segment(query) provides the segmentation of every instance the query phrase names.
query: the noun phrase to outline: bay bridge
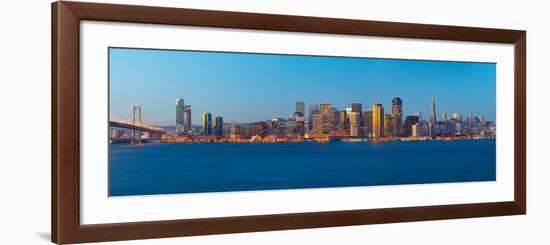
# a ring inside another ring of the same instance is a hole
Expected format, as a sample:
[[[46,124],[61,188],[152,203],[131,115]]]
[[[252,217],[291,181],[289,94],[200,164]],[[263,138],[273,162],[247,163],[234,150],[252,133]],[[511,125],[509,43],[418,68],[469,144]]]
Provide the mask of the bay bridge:
[[[141,132],[146,132],[150,135],[150,139],[156,140],[160,140],[164,134],[168,133],[161,128],[160,128],[144,124],[141,119],[141,106],[134,106],[133,111],[133,118],[131,121],[125,120],[119,120],[111,118],[109,120],[109,127],[113,127],[127,129],[132,130],[132,136],[131,143],[142,143]]]

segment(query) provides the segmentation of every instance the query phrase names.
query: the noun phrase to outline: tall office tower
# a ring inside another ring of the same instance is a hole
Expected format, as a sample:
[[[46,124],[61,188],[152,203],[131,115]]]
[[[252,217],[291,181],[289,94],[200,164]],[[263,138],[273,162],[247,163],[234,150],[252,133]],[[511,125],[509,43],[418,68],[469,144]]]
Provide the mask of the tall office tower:
[[[223,118],[220,116],[216,116],[213,122],[213,131],[214,135],[219,136],[223,136]]]
[[[430,136],[435,136],[435,126],[437,121],[436,117],[435,100],[434,96],[432,96],[431,110],[430,123]]]
[[[333,117],[332,115],[333,121],[333,127],[331,128],[336,129],[340,126],[340,113],[338,109],[334,107],[332,109]]]
[[[191,124],[192,120],[191,115],[191,105],[186,105],[184,106],[183,123],[183,130],[186,134],[190,129],[191,131]]]
[[[296,113],[300,113],[300,115],[304,116],[305,114],[305,103],[302,101],[297,101],[296,103],[296,107],[295,111]]]
[[[301,137],[303,137],[305,133],[305,122],[303,121],[295,121],[295,125],[294,132],[295,134]]]
[[[361,113],[362,111],[362,104],[360,103],[352,103],[351,106],[352,112],[356,112],[359,113],[359,119],[360,117],[360,121],[362,117]],[[361,120],[360,123],[360,127],[364,126],[362,121]]]
[[[176,133],[178,134],[183,131],[184,119],[184,109],[185,105],[184,104],[184,100],[180,98],[177,98],[176,101]]]
[[[373,110],[372,108],[373,114],[373,137],[384,137],[384,108],[382,104],[377,103],[373,105]]]
[[[309,128],[312,129],[313,127],[313,115],[319,114],[320,113],[319,109],[319,105],[315,104],[311,104],[309,107],[309,113],[308,118]]]
[[[367,136],[372,136],[373,132],[373,113],[372,109],[367,110],[363,111],[362,116],[363,123],[364,127],[364,134]]]
[[[470,113],[470,125],[474,125],[474,120],[475,122],[474,118],[473,113]]]
[[[333,122],[333,118],[332,107],[330,103],[321,103],[319,109],[320,107],[320,113],[323,117],[323,133],[326,134],[330,134],[332,130]]]
[[[312,116],[312,126],[311,131],[310,129],[312,135],[319,135],[323,133],[323,116],[320,114],[316,114]]]
[[[349,123],[349,119],[348,118],[345,110],[339,112],[339,124],[338,129],[343,130],[348,130]]]
[[[392,136],[401,136],[402,134],[402,129],[403,127],[402,122],[403,118],[402,105],[402,100],[398,97],[393,97],[392,102],[392,115],[391,113],[392,119],[392,127],[391,132],[392,130]]]
[[[412,136],[412,126],[420,122],[419,117],[420,116],[412,115],[411,116],[407,116],[405,120],[405,127],[404,125],[405,136],[410,137],[408,136]]]
[[[393,114],[384,114],[384,134],[386,137],[395,136],[396,136],[394,131],[394,119],[392,115]]]
[[[362,104],[360,103],[352,103],[351,106],[351,111],[354,112],[361,113],[362,109]]]
[[[211,135],[212,133],[212,117],[211,113],[207,112],[204,112],[202,115],[202,120],[203,134],[206,135]]]
[[[352,112],[348,115],[349,121],[349,135],[352,136],[359,136],[360,134],[360,124],[361,120],[360,117],[360,113],[356,112]]]

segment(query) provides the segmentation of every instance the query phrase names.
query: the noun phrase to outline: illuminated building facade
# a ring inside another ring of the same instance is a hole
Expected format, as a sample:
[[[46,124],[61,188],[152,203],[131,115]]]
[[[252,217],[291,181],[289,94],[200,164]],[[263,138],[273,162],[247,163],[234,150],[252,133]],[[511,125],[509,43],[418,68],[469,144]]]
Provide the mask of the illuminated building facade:
[[[373,105],[372,114],[374,115],[372,116],[373,120],[373,137],[384,137],[384,108],[382,104],[377,103]]]
[[[184,100],[180,98],[177,98],[176,101],[176,133],[178,134],[184,131],[184,111],[185,107]]]
[[[204,112],[202,115],[202,125],[203,131],[202,131],[204,135],[211,135],[212,133],[212,114],[208,112]]]

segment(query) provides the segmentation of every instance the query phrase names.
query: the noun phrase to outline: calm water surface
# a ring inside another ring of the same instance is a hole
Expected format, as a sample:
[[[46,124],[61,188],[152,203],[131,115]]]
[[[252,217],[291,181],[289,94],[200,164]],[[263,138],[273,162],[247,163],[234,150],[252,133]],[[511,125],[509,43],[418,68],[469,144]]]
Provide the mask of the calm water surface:
[[[358,186],[406,184],[481,181],[494,181],[496,177],[496,149],[495,140],[458,140],[453,141],[392,142],[386,143],[359,143],[333,142],[325,144],[312,143],[240,144],[222,143],[160,144],[126,145],[110,144],[109,179],[109,192],[111,196],[236,191]]]

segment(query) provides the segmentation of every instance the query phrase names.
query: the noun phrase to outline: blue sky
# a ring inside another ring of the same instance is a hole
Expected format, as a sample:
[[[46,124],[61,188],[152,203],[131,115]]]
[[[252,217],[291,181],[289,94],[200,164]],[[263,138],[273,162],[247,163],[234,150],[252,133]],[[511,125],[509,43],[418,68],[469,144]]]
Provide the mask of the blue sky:
[[[222,116],[225,122],[250,122],[269,119],[275,116],[287,118],[295,111],[295,101],[305,101],[307,110],[310,104],[329,103],[341,110],[352,103],[363,103],[363,109],[372,107],[375,102],[382,103],[387,111],[391,111],[391,99],[395,96],[401,97],[405,116],[421,111],[424,120],[428,118],[432,94],[435,96],[438,118],[443,111],[449,115],[456,112],[465,116],[471,112],[477,115],[484,115],[486,119],[493,121],[496,116],[496,64],[480,63],[355,58],[315,56],[280,55],[212,52],[110,48],[109,56],[110,117],[120,119],[131,119],[133,105],[142,106],[142,118],[145,123],[156,125],[175,125],[175,99],[182,98],[192,106],[193,124],[200,124],[200,115],[204,112],[210,112],[215,116]]]

